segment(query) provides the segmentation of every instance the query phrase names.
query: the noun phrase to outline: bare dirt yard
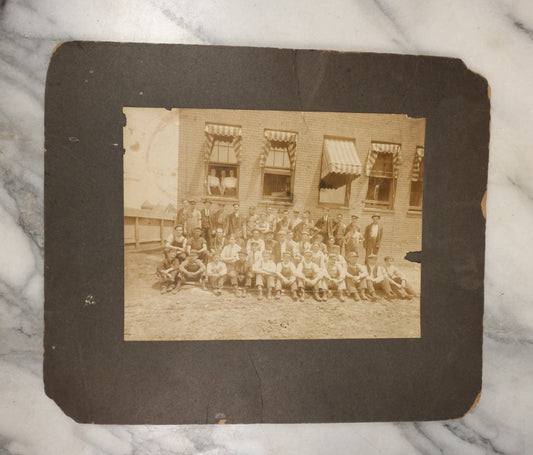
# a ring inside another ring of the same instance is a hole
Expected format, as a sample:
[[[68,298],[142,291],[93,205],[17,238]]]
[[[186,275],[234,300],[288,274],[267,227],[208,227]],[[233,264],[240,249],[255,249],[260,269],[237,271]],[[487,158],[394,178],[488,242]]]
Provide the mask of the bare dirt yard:
[[[374,302],[369,301],[355,302],[349,298],[342,304],[335,296],[326,302],[317,302],[310,296],[303,302],[295,302],[286,294],[279,300],[258,300],[255,294],[250,294],[245,298],[236,298],[228,288],[220,297],[194,286],[187,286],[177,293],[162,294],[155,272],[157,266],[162,260],[162,250],[142,252],[125,252],[125,312],[124,339],[128,341],[169,340],[308,339],[363,338],[420,338],[420,302],[418,298],[410,300],[395,299],[391,301],[381,298]],[[420,265],[403,261],[397,265],[416,289],[420,289]]]

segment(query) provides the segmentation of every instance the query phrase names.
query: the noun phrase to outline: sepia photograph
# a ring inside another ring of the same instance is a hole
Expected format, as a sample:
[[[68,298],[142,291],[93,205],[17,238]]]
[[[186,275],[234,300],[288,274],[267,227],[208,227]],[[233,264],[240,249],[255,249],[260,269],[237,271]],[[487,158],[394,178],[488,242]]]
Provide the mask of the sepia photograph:
[[[420,338],[420,264],[406,259],[407,252],[421,252],[425,127],[425,119],[400,114],[124,107],[124,340],[129,341],[409,338]]]

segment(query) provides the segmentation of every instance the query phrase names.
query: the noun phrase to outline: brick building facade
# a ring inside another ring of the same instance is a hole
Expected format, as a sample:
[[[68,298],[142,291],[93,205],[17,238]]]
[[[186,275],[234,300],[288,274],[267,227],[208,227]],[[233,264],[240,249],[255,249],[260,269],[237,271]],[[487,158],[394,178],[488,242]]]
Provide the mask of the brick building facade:
[[[406,251],[420,250],[422,229],[421,197],[425,127],[425,119],[411,119],[404,115],[269,111],[179,109],[178,190],[178,207],[184,198],[200,200],[207,198],[230,205],[235,201],[239,201],[241,213],[247,214],[249,206],[256,205],[260,211],[269,204],[276,208],[310,210],[313,220],[321,215],[321,207],[330,206],[332,216],[342,212],[347,223],[351,214],[357,214],[362,231],[373,213],[379,213],[384,230],[384,238],[380,253],[392,255],[398,259],[402,259]],[[221,195],[217,189],[208,185],[208,174],[213,174],[212,183],[229,176],[231,170],[235,176],[237,187]],[[329,169],[337,172],[328,174]]]

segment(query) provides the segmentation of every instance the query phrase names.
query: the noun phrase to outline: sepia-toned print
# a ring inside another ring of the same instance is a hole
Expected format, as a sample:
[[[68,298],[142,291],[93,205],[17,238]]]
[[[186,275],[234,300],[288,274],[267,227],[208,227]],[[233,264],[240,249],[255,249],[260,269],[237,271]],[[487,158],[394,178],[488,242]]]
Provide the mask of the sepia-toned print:
[[[125,340],[227,340],[266,339],[420,338],[420,264],[405,260],[407,252],[421,251],[425,121],[398,114],[150,108],[124,107],[124,212]]]

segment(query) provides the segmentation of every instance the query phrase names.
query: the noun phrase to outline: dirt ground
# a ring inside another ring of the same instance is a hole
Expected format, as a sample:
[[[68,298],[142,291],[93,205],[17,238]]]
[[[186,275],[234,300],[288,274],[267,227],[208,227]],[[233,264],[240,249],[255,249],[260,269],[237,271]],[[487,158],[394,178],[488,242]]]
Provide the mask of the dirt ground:
[[[310,296],[303,302],[294,302],[287,294],[279,300],[258,300],[255,293],[244,298],[237,298],[227,289],[220,297],[194,286],[186,286],[180,292],[163,294],[155,274],[156,267],[162,260],[162,250],[142,252],[125,251],[125,314],[124,339],[131,341],[163,340],[288,339],[382,338],[420,338],[420,302],[418,298],[410,300],[395,299],[389,302],[382,297],[375,302],[367,301],[358,302],[348,299],[342,304],[335,296],[326,302],[317,302]],[[416,289],[420,289],[420,265],[406,262],[397,265]]]

